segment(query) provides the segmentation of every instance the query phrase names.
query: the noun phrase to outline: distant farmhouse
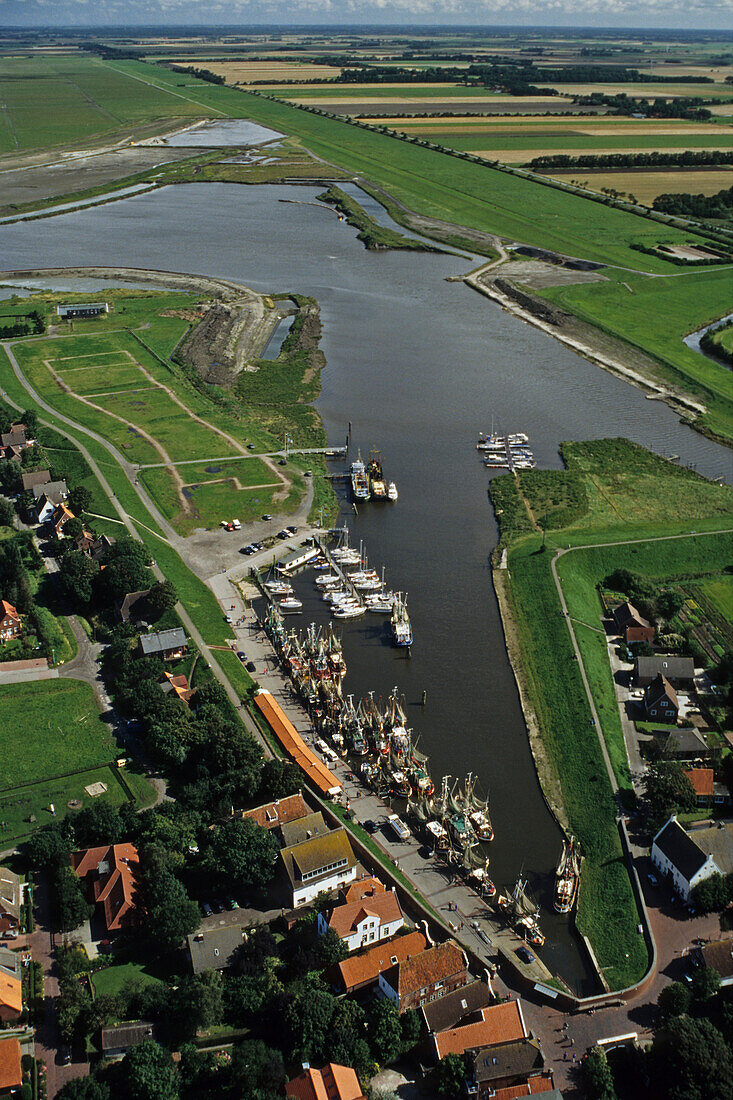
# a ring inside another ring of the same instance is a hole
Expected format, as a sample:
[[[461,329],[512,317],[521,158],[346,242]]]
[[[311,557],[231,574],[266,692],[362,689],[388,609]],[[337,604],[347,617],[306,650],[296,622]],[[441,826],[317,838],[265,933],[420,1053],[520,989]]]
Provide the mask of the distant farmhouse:
[[[90,318],[109,313],[109,306],[107,302],[92,303],[61,305],[57,305],[57,314],[59,318],[66,320],[71,320],[79,318]]]

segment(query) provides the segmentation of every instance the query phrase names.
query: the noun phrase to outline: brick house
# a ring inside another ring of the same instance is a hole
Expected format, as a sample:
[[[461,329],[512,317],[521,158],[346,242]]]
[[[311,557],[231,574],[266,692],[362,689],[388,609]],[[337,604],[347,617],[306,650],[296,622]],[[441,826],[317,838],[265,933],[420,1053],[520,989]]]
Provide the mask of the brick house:
[[[643,642],[652,644],[655,634],[655,627],[645,619],[631,603],[627,601],[613,610],[613,621],[619,633],[627,644]]]
[[[365,1100],[364,1096],[355,1071],[349,1067],[328,1062],[321,1070],[305,1065],[302,1073],[285,1084],[285,1095],[296,1100]]]
[[[536,1081],[539,1087],[534,1091],[547,1092],[546,1081],[552,1086],[552,1079],[545,1069],[545,1060],[538,1041],[530,1038],[525,1038],[467,1052],[468,1073],[466,1088],[468,1095],[478,1100],[495,1099],[500,1090],[530,1086],[523,1095],[532,1095],[531,1082]],[[513,1094],[521,1096],[521,1091]]]
[[[698,806],[707,807],[726,805],[730,803],[730,795],[728,789],[722,784],[715,781],[715,771],[711,768],[694,768],[685,770],[685,774],[690,781],[694,789]]]
[[[46,469],[44,470],[34,470],[23,473],[21,479],[22,491],[32,491],[35,487],[48,485],[51,481],[50,471]]]
[[[20,1091],[22,1083],[22,1068],[20,1043],[17,1037],[0,1038],[0,1096],[9,1096]]]
[[[437,999],[467,984],[470,978],[466,956],[456,943],[449,941],[430,948],[393,966],[379,976],[379,988],[382,995],[393,1002],[401,1013],[410,1009],[416,1009],[429,1002]]]
[[[657,719],[668,722],[677,722],[679,710],[679,704],[676,691],[663,675],[659,674],[644,690],[643,707],[647,719]]]
[[[187,644],[185,631],[178,627],[159,632],[142,635],[139,639],[139,646],[142,656],[160,656],[163,661],[179,659],[185,654]]]
[[[341,827],[282,849],[281,856],[292,890],[292,907],[297,908],[312,901],[322,892],[327,893],[340,888],[348,882],[356,880],[357,862],[345,829]]]
[[[311,811],[299,791],[298,793],[242,812],[242,818],[250,818],[258,825],[269,830],[278,828],[285,824],[308,816]]]
[[[70,519],[75,519],[74,514],[63,501],[54,511],[49,522],[57,538],[63,537],[63,529]]]
[[[328,974],[335,988],[348,994],[375,984],[381,974],[402,961],[422,953],[427,946],[427,939],[422,932],[414,931],[404,935],[400,935],[388,942],[379,943],[362,953],[351,955],[333,967]]]
[[[5,600],[0,600],[0,640],[5,641],[22,636],[22,625],[21,618],[15,607]]]
[[[469,1015],[457,1026],[440,1032],[433,1037],[434,1050],[437,1061],[450,1054],[463,1055],[467,1050],[490,1047],[498,1044],[517,1041],[528,1037],[528,1033],[519,1001],[509,1001],[504,1003],[489,1005]]]
[[[139,860],[137,850],[132,844],[123,843],[74,852],[71,856],[72,868],[85,883],[90,896],[104,920],[108,932],[113,933],[133,925],[139,916],[135,898],[137,885],[135,875]]]
[[[378,941],[389,939],[405,924],[399,900],[394,890],[388,890],[375,878],[368,878],[355,883],[343,891],[339,903],[318,915],[318,931],[322,936],[329,928],[336,932],[351,952]]]
[[[65,480],[34,485],[31,490],[34,498],[34,505],[31,509],[36,521],[40,524],[47,522],[61,503],[68,498],[68,488]]]
[[[26,447],[30,446],[32,441],[27,438],[25,425],[19,423],[11,425],[10,432],[0,434],[0,456],[6,459],[20,459],[23,451]]]
[[[22,888],[19,876],[5,867],[0,867],[0,932],[4,932],[18,928],[20,923],[20,915],[22,903]]]

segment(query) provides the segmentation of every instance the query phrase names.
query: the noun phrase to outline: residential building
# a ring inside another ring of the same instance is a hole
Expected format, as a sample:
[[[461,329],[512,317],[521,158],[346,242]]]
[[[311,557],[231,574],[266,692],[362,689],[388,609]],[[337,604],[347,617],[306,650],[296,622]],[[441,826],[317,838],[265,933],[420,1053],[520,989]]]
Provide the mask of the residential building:
[[[23,491],[31,491],[36,487],[48,485],[51,481],[50,471],[46,469],[44,470],[34,470],[23,473],[21,478],[22,488]]]
[[[5,600],[0,600],[0,640],[7,641],[22,636],[22,625],[21,618],[15,607]]]
[[[654,837],[651,850],[651,860],[663,875],[668,875],[675,890],[685,901],[689,900],[693,888],[716,873],[725,874],[733,872],[733,826],[721,825],[686,831],[673,814],[668,821]]]
[[[664,746],[663,753],[666,758],[681,761],[692,761],[699,758],[707,758],[713,756],[713,749],[709,747],[703,733],[696,729],[687,727],[673,729],[667,738]],[[658,731],[662,733],[667,731]]]
[[[690,781],[695,792],[698,806],[705,807],[722,806],[730,804],[730,793],[725,785],[715,780],[715,771],[711,768],[702,768],[698,767],[685,770],[685,774]]]
[[[659,674],[644,690],[643,707],[647,719],[656,719],[667,722],[676,722],[679,711],[679,704],[677,695],[675,690],[664,675]]]
[[[343,892],[338,904],[318,914],[318,931],[323,935],[329,928],[338,934],[351,952],[378,941],[389,939],[405,924],[399,900],[394,890],[387,891],[382,883],[373,877],[356,882]]]
[[[0,932],[17,929],[20,923],[20,917],[22,902],[22,887],[20,877],[5,867],[0,867]]]
[[[116,540],[113,537],[103,534],[95,538],[88,555],[94,560],[98,560],[106,550],[110,548],[114,545]]]
[[[613,614],[614,623],[619,633],[627,644],[643,642],[650,644],[654,641],[655,627],[645,619],[631,603],[627,601],[614,609]]]
[[[336,890],[356,878],[357,862],[345,829],[341,827],[322,835],[318,835],[281,850],[281,855],[292,891],[292,907],[297,908],[312,901],[321,893]]]
[[[59,538],[63,536],[63,529],[69,520],[74,519],[74,514],[63,501],[54,510],[48,522],[52,528],[56,537]]]
[[[143,656],[159,656],[164,660],[171,660],[178,659],[183,656],[186,650],[186,638],[185,631],[179,627],[155,633],[141,635],[139,639],[139,647]]]
[[[19,1091],[22,1085],[22,1072],[21,1049],[18,1038],[10,1037],[8,1038],[0,1038],[0,1096],[7,1096]]]
[[[453,1028],[470,1016],[492,1003],[492,996],[486,981],[475,980],[436,1001],[424,1005],[421,1010],[428,1033],[432,1035]]]
[[[694,662],[692,658],[669,655],[657,655],[650,657],[640,657],[636,659],[634,680],[639,687],[645,688],[657,677],[661,675],[675,688],[685,688],[690,689],[694,687]]]
[[[123,622],[131,622],[136,626],[145,626],[150,621],[150,614],[147,599],[151,590],[147,589],[126,594],[123,600],[116,602],[116,610],[119,617]]]
[[[330,831],[321,811],[308,813],[308,814],[291,822],[282,824],[280,830],[283,846],[287,848],[301,843],[315,836],[322,835]]]
[[[22,977],[12,976],[4,971],[0,971],[0,1021],[7,1023],[17,1020],[23,1011],[22,994]]]
[[[380,974],[390,969],[400,962],[421,954],[427,946],[427,939],[422,932],[415,931],[404,935],[399,935],[387,943],[381,943],[360,954],[351,955],[332,968],[331,975],[334,985],[341,991],[350,994],[374,984],[378,981]]]
[[[466,1085],[468,1096],[483,1100],[490,1098],[494,1099],[498,1089],[525,1084],[532,1078],[546,1076],[544,1056],[538,1042],[528,1037],[517,1040],[470,1051],[468,1059],[469,1074]]]
[[[285,1086],[286,1096],[296,1098],[296,1100],[365,1100],[355,1071],[352,1068],[328,1062],[322,1069],[315,1069],[305,1065],[301,1074],[287,1082]]]
[[[397,963],[379,976],[379,988],[382,995],[392,1001],[401,1013],[409,1009],[416,1009],[429,1002],[437,999],[467,984],[469,980],[467,959],[460,947],[451,941],[428,948],[419,954]]]
[[[22,979],[22,957],[20,952],[12,950],[5,946],[0,946],[0,972],[13,978]]]
[[[163,693],[177,698],[187,706],[189,706],[191,699],[196,695],[196,689],[190,688],[187,678],[184,674],[174,675],[165,671],[164,680],[159,684]]]
[[[90,895],[105,923],[108,932],[114,933],[133,925],[138,917],[136,902],[136,873],[139,862],[137,850],[132,844],[125,843],[98,847],[72,853],[71,862],[75,872],[86,884]]]
[[[543,1094],[543,1100],[563,1100],[563,1094],[555,1088],[552,1073],[547,1072],[535,1075],[520,1083],[496,1089],[489,1093],[491,1100],[517,1100],[521,1098]]]
[[[715,941],[693,948],[690,953],[694,961],[705,967],[713,969],[721,976],[721,987],[733,986],[733,939],[729,938]]]
[[[200,929],[187,937],[188,949],[194,975],[209,970],[223,970],[231,966],[235,952],[247,938],[248,920],[247,924],[231,924],[204,929]]]
[[[242,817],[250,818],[261,827],[269,829],[276,829],[290,822],[309,815],[311,811],[300,792],[299,793],[242,812]]]
[[[27,438],[25,425],[19,423],[11,425],[10,432],[0,434],[0,456],[7,459],[20,459],[23,451],[26,447],[30,446],[32,441]]]
[[[94,534],[84,529],[81,534],[73,542],[74,550],[84,553],[88,556],[90,555],[91,548],[94,542]]]
[[[62,319],[67,320],[72,320],[76,318],[92,318],[104,314],[109,313],[109,306],[107,302],[100,302],[96,303],[83,303],[63,305],[57,305],[57,316]]]
[[[486,1048],[527,1038],[528,1034],[519,1001],[509,1001],[504,1003],[487,1006],[468,1016],[457,1026],[440,1032],[433,1036],[434,1052],[437,1061],[450,1054],[462,1055],[469,1049]]]
[[[49,482],[35,486],[31,489],[34,499],[34,504],[31,510],[36,520],[40,524],[46,523],[52,516],[57,507],[68,498],[68,488],[64,479],[59,481]]]
[[[148,1039],[155,1039],[157,1029],[154,1023],[147,1021],[139,1021],[101,1029],[101,1046],[104,1059],[114,1059],[123,1057],[129,1049]]]

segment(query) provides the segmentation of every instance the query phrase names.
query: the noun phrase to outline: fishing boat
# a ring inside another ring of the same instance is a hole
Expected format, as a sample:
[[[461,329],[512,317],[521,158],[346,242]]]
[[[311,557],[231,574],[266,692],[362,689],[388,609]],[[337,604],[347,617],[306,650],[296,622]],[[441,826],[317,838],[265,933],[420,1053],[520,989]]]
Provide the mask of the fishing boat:
[[[294,596],[286,596],[285,598],[281,599],[278,605],[282,613],[293,613],[301,611],[303,606],[302,602]]]
[[[380,773],[380,767],[378,763],[369,761],[364,761],[359,766],[359,773],[364,781],[371,786],[377,783]]]
[[[355,500],[368,500],[370,496],[369,480],[364,462],[361,458],[360,451],[356,459],[351,466],[351,481],[352,493]]]
[[[368,595],[365,600],[366,606],[366,611],[381,614],[389,614],[393,611],[394,599],[393,595],[378,595],[370,597]]]
[[[370,453],[369,461],[367,465],[367,472],[372,499],[376,501],[385,501],[387,498],[387,488],[382,468],[381,457],[381,452],[373,449]]]
[[[404,772],[400,770],[393,770],[389,777],[389,786],[390,794],[396,797],[408,797],[410,793],[410,784],[408,779]]]
[[[406,769],[412,790],[421,798],[430,798],[435,792],[435,785],[428,771],[428,757],[413,746],[410,752],[410,761]]]
[[[440,851],[447,851],[450,847],[450,839],[447,831],[440,821],[434,820],[428,820],[424,826],[428,841],[432,843],[435,850]]]
[[[572,835],[568,841],[563,841],[563,850],[556,871],[556,879],[554,897],[554,908],[559,914],[566,915],[570,913],[575,902],[579,886],[580,872],[580,860],[575,839]]]
[[[391,502],[396,502],[398,499],[398,490],[395,482],[389,482],[387,492],[388,500]]]
[[[486,899],[493,899],[496,895],[496,886],[489,876],[488,872],[489,864],[489,858],[478,860],[473,866],[467,876],[467,882],[478,894]],[[469,852],[469,859],[473,854]]]
[[[546,941],[546,937],[541,931],[539,926],[535,918],[530,916],[526,916],[516,921],[516,929],[523,937],[527,942],[536,948],[542,947]]]
[[[483,842],[491,842],[494,838],[494,832],[489,813],[488,799],[483,801],[476,795],[476,788],[477,778],[470,772],[466,779],[463,804],[468,809],[469,821],[478,839]]]
[[[322,589],[335,585],[338,585],[342,583],[342,577],[338,574],[330,572],[329,573],[325,573],[315,578],[315,582],[318,587]]]
[[[545,938],[540,929],[536,919],[537,907],[528,894],[527,883],[520,874],[510,895],[501,895],[498,900],[497,905],[517,931],[528,942],[537,947],[541,947],[545,943]]]
[[[469,847],[475,840],[475,837],[466,816],[463,812],[458,812],[454,811],[448,815],[447,819],[448,831],[453,842],[461,852]]]
[[[410,647],[413,642],[413,635],[410,618],[407,609],[407,594],[403,597],[401,593],[397,593],[394,600],[391,617],[391,628],[394,645],[398,647]]]

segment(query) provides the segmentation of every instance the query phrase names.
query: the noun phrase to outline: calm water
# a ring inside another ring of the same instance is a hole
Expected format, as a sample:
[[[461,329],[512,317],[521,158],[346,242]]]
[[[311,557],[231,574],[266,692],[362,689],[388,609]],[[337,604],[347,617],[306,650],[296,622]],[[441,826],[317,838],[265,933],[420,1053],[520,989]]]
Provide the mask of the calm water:
[[[209,184],[180,186],[44,221],[43,234],[27,224],[0,227],[0,251],[5,269],[36,266],[101,265],[198,272],[240,280],[262,291],[300,291],[319,298],[324,329],[322,345],[327,361],[319,405],[331,442],[342,443],[351,420],[353,449],[381,448],[386,476],[398,483],[400,497],[396,506],[368,504],[349,520],[355,542],[364,539],[372,566],[385,566],[389,585],[407,591],[415,635],[412,660],[390,646],[381,619],[370,615],[345,629],[349,689],[357,698],[371,690],[384,698],[395,684],[405,693],[411,720],[436,776],[474,771],[490,795],[496,839],[492,847],[492,875],[502,887],[522,870],[546,901],[562,839],[540,795],[492,587],[489,560],[498,535],[487,497],[488,476],[475,451],[476,433],[496,425],[529,433],[539,466],[559,468],[559,441],[624,435],[663,454],[674,453],[709,476],[731,475],[731,454],[681,425],[673,411],[597,368],[447,276],[465,271],[468,262],[460,257],[366,252],[348,226],[314,207],[277,202],[278,198],[312,199],[320,189]],[[585,988],[585,965],[565,922],[546,912],[541,922],[549,938],[543,954],[576,988]],[[305,583],[310,605],[323,613]]]
[[[215,147],[256,144],[272,141],[285,136],[279,132],[248,120],[240,119],[233,119],[224,121],[213,121],[181,131],[165,139],[160,143],[173,147]]]

